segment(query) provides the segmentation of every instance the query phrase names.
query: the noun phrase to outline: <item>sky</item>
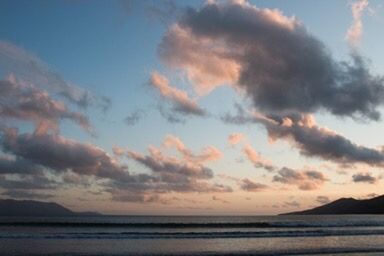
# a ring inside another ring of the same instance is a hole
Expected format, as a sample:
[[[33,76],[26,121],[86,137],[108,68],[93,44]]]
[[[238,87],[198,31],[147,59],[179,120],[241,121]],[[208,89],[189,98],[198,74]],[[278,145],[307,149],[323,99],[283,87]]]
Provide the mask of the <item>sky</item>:
[[[53,201],[77,211],[96,211],[109,214],[196,215],[268,215],[300,210],[321,205],[341,197],[370,198],[379,195],[383,189],[384,144],[383,129],[384,77],[383,42],[384,8],[379,0],[332,1],[298,0],[159,1],[149,0],[78,1],[74,0],[46,1],[2,0],[0,7],[0,198]]]

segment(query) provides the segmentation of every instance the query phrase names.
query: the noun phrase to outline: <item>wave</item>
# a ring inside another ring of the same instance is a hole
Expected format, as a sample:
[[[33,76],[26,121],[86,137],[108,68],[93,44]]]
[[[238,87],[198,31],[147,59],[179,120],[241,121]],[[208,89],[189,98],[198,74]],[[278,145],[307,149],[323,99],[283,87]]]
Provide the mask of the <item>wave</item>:
[[[266,231],[259,231],[245,232],[241,231],[223,232],[100,232],[52,233],[19,233],[15,234],[9,233],[0,233],[0,239],[209,239],[232,238],[263,238],[286,237],[314,237],[339,236],[384,235],[384,230],[350,229],[339,230],[333,229],[316,229],[314,230],[300,230]]]
[[[108,222],[45,222],[1,222],[0,226],[8,226],[41,227],[106,227],[111,228],[115,227],[122,228],[176,228],[180,229],[187,228],[213,228],[217,229],[224,228],[322,228],[329,227],[327,228],[358,227],[384,227],[384,221],[347,221],[335,222],[321,221],[317,222],[315,221],[307,222],[297,221],[275,222],[242,222],[238,223],[234,222],[220,223],[215,222],[205,223],[130,223]]]
[[[162,252],[152,253],[142,253],[134,252],[136,253],[108,254],[92,253],[88,253],[85,255],[92,256],[104,256],[108,255],[115,256],[127,256],[131,255],[138,256],[218,256],[216,255],[225,256],[286,256],[321,255],[352,255],[360,254],[369,255],[378,255],[378,253],[384,253],[384,248],[322,248],[320,249],[314,249],[275,251],[266,251],[262,252],[258,251],[235,251],[225,252],[221,251],[197,252],[184,253],[174,252],[160,253]],[[84,256],[85,254],[81,253],[71,252],[70,254],[66,253],[44,253],[45,256]],[[41,253],[30,253],[29,256],[41,256]],[[23,254],[8,254],[11,255],[25,255]]]

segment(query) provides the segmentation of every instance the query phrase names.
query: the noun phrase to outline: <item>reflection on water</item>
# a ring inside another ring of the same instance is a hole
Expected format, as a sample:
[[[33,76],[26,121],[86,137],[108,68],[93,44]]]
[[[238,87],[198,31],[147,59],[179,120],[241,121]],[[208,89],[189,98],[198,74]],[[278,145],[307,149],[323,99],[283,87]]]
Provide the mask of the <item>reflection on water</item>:
[[[287,216],[253,217],[123,217],[106,216],[94,218],[72,218],[24,219],[0,218],[0,253],[8,255],[39,255],[43,254],[60,255],[191,255],[344,255],[384,255],[384,216]],[[134,225],[140,222],[144,225]]]

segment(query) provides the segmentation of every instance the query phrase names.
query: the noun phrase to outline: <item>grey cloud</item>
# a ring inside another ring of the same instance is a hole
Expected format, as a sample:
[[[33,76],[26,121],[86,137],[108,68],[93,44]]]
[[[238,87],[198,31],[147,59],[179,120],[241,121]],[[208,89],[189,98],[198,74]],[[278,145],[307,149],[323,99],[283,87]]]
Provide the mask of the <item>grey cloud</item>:
[[[24,199],[48,199],[53,197],[53,195],[52,194],[40,193],[28,191],[20,190],[8,190],[0,194],[3,196],[6,196],[11,198]]]
[[[124,123],[129,126],[133,126],[138,123],[140,119],[141,119],[143,115],[143,111],[139,110],[137,110],[128,114],[124,120]]]
[[[256,120],[264,125],[268,132],[270,139],[274,140],[277,139],[291,139],[296,147],[299,148],[301,153],[307,156],[319,157],[323,159],[337,162],[342,164],[365,163],[371,165],[382,166],[384,159],[384,155],[381,151],[358,145],[337,133],[325,128],[319,127],[311,115],[290,115],[285,117],[281,117],[274,115],[276,116],[260,117],[255,117]]]
[[[138,183],[134,184],[124,183],[117,181],[110,183],[106,191],[112,194],[112,200],[127,202],[158,203],[167,204],[171,201],[165,197],[169,192],[186,193],[223,193],[232,192],[232,189],[228,186],[220,184],[214,184],[192,178],[182,180],[175,180],[171,181],[155,179],[149,182]]]
[[[220,118],[224,123],[231,124],[239,125],[250,124],[255,123],[255,119],[246,112],[242,106],[238,103],[237,102],[234,106],[236,111],[233,115],[233,113],[227,113],[221,116]]]
[[[140,154],[132,151],[128,152],[129,157],[141,163],[152,170],[153,172],[161,174],[163,179],[169,180],[169,181],[187,178],[191,176],[203,179],[208,179],[213,177],[213,171],[210,169],[200,164],[192,164],[186,161],[179,161],[173,158],[164,156],[161,152],[154,148],[150,148],[150,155],[146,156]]]
[[[91,131],[91,126],[86,116],[80,113],[71,111],[60,101],[55,100],[50,97],[48,93],[33,85],[29,85],[25,83],[17,81],[15,77],[11,77],[7,80],[0,80],[0,117],[21,120],[29,120],[36,123],[37,130],[44,130],[42,131],[38,131],[44,133],[46,129],[57,129],[59,120],[64,119],[68,119],[78,124],[88,131]]]
[[[351,55],[351,61],[339,61],[334,59],[325,45],[318,39],[309,33],[302,23],[295,18],[285,16],[277,10],[265,9],[258,8],[246,2],[211,2],[203,5],[200,9],[188,8],[179,21],[171,27],[164,37],[159,47],[160,56],[169,66],[185,70],[190,80],[199,87],[205,86],[208,91],[220,85],[228,83],[244,89],[253,102],[254,106],[265,112],[271,113],[284,111],[299,112],[314,112],[321,109],[326,110],[337,116],[359,116],[375,120],[381,118],[377,107],[382,105],[384,97],[384,81],[382,76],[373,75],[366,60],[355,53]]]
[[[285,184],[295,185],[301,190],[314,190],[319,188],[324,182],[328,180],[321,172],[315,171],[297,171],[289,168],[283,167],[278,172],[278,174],[273,177],[273,181]]]
[[[183,118],[179,115],[174,112],[171,111],[163,107],[164,106],[159,105],[158,108],[159,112],[163,118],[167,120],[169,123],[176,124],[184,124],[186,123],[186,119]]]
[[[116,194],[116,192],[112,193],[112,198],[114,201],[127,202],[146,203],[151,203],[158,202],[166,204],[167,201],[160,196],[156,194],[147,194],[129,193],[125,193],[121,191],[117,192]]]
[[[217,192],[230,192],[233,190],[228,186],[207,182],[215,176],[212,170],[201,163],[208,161],[212,161],[220,157],[220,152],[212,147],[206,147],[201,154],[195,154],[186,147],[181,140],[173,136],[167,136],[163,146],[176,147],[180,154],[179,158],[172,156],[165,155],[162,151],[157,148],[152,146],[148,147],[149,154],[145,155],[135,151],[129,150],[125,153],[128,158],[132,159],[146,167],[151,171],[150,178],[146,179],[144,183],[137,183],[137,187],[133,188],[132,185],[126,186],[126,184],[115,181],[114,186],[121,190],[127,190],[129,191],[133,189],[137,191],[147,192],[151,191],[157,193],[164,193],[173,191],[182,193],[189,192],[198,192],[202,193]],[[120,149],[119,151],[120,155],[125,154]]]
[[[330,202],[330,201],[329,197],[325,196],[317,196],[316,201],[321,204],[326,204]]]
[[[155,148],[150,148],[150,154],[147,156],[131,151],[127,154],[136,161],[148,167],[150,174],[141,173],[131,174],[126,167],[110,156],[100,148],[89,144],[85,144],[53,134],[20,134],[16,128],[3,128],[0,135],[0,144],[3,151],[14,156],[11,158],[1,158],[0,165],[4,170],[0,180],[0,188],[11,190],[19,190],[30,191],[44,189],[53,189],[57,187],[76,186],[80,185],[87,186],[88,178],[102,178],[97,181],[104,191],[111,194],[112,200],[123,201],[133,201],[154,202],[154,195],[174,192],[187,193],[196,192],[200,193],[223,192],[230,192],[233,190],[228,186],[208,182],[213,176],[213,171],[201,164],[201,161],[213,160],[217,157],[214,151],[202,151],[210,155],[204,155],[202,159],[189,159],[184,157],[180,159],[164,155]],[[24,168],[27,163],[31,163],[31,167],[36,168],[36,170]],[[156,202],[164,203],[162,198]],[[47,179],[48,175],[55,179]],[[187,157],[197,156],[193,154]],[[43,172],[40,168],[44,168]]]
[[[11,153],[26,160],[46,167],[56,171],[62,172],[69,170],[82,175],[88,175],[104,178],[130,180],[129,174],[125,167],[119,165],[107,154],[101,149],[89,144],[85,144],[56,135],[45,134],[41,135],[37,134],[19,134],[17,129],[6,129],[2,131],[0,143],[4,151]]]
[[[17,158],[13,158],[2,156],[0,156],[0,174],[37,174],[42,173],[43,169],[42,166],[37,165],[32,162],[23,159]]]
[[[16,190],[26,190],[24,191],[33,190],[48,190],[56,188],[56,187],[58,183],[54,180],[50,179],[43,175],[26,175],[22,176],[20,175],[16,178],[12,178],[12,179],[4,176],[0,176],[0,188],[6,189],[11,191]]]
[[[253,192],[259,192],[264,190],[268,188],[268,186],[264,184],[254,182],[247,178],[240,180],[240,185],[241,189],[246,191]]]
[[[296,201],[288,201],[283,203],[283,207],[293,207],[298,208],[302,205],[298,202]]]
[[[377,178],[373,176],[369,173],[356,173],[358,174],[354,174],[352,177],[353,182],[358,183],[367,183],[374,184],[378,182],[378,178]]]
[[[0,67],[3,71],[14,74],[29,82],[42,87],[52,93],[56,93],[70,102],[79,106],[85,108],[91,105],[96,105],[105,110],[109,108],[110,104],[110,100],[105,97],[100,97],[68,82],[59,74],[51,70],[47,64],[45,63],[35,55],[9,42],[4,41],[0,41]]]
[[[212,200],[215,201],[216,201],[220,202],[224,204],[228,204],[229,202],[228,201],[223,199],[219,197],[214,195],[213,197],[212,195]]]

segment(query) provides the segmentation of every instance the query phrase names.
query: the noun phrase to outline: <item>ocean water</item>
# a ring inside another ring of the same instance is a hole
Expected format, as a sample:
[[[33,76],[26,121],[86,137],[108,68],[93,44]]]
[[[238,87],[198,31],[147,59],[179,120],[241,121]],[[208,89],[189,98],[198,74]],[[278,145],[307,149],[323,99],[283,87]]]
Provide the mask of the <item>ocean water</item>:
[[[221,216],[115,216],[44,218],[22,218],[0,217],[0,255],[143,255],[355,255],[384,255],[384,216],[376,215],[352,215],[346,216]]]

